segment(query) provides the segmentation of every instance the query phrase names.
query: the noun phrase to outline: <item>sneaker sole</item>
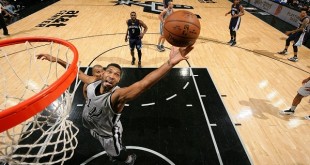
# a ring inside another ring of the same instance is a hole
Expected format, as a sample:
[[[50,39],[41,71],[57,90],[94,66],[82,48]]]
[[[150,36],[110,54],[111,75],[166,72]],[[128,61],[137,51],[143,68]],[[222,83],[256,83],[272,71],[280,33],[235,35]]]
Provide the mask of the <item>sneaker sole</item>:
[[[294,62],[298,62],[298,58],[297,60],[289,59],[287,60]]]
[[[295,113],[289,113],[280,111],[279,114],[284,115],[293,115]]]

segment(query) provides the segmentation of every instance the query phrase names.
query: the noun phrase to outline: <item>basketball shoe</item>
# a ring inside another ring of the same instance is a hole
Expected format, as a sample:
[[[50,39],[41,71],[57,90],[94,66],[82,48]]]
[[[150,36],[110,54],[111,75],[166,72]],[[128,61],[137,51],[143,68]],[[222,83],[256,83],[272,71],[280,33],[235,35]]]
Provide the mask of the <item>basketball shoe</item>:
[[[290,109],[286,110],[283,110],[279,112],[280,114],[285,115],[290,115],[295,114],[293,113],[295,112]]]
[[[232,38],[229,42],[227,42],[230,46],[233,41]]]
[[[157,45],[157,50],[160,52],[164,51],[162,50],[160,45]]]
[[[163,45],[160,45],[161,50],[164,51],[165,51],[165,49]]]
[[[135,63],[135,58],[133,56],[132,59],[131,65],[134,65]]]
[[[236,41],[234,41],[229,45],[232,46],[236,45]]]
[[[288,58],[289,61],[296,62],[298,61],[298,59],[295,55],[294,57]]]
[[[290,61],[297,62],[298,60],[299,59],[295,56],[287,59]]]
[[[283,51],[278,52],[278,54],[285,55],[289,54],[288,53],[287,50],[283,50]]]
[[[310,120],[310,116],[306,116],[304,117],[306,120]]]

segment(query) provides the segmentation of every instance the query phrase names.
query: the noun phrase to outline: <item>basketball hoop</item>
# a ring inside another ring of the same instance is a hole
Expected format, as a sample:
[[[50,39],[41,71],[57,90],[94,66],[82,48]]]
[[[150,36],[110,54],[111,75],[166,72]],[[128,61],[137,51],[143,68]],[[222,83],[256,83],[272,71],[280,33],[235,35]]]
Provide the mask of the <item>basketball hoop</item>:
[[[67,119],[69,115],[73,98],[76,88],[70,92],[69,89],[78,72],[78,52],[74,45],[64,40],[56,38],[40,37],[25,37],[23,38],[9,39],[0,41],[0,76],[3,76],[0,80],[0,163],[19,164],[49,164],[62,163],[72,157],[73,152],[77,145],[77,141],[76,136],[79,130],[71,121]],[[37,60],[36,55],[41,53],[47,53],[59,58],[65,59],[69,65],[64,69],[55,63],[45,61]]]

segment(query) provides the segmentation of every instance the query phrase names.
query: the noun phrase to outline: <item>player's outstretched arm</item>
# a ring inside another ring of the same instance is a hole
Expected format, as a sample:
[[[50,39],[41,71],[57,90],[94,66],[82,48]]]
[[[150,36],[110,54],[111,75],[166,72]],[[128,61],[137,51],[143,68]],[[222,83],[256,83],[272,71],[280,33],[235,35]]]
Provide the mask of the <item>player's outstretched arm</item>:
[[[46,60],[52,62],[56,62],[65,68],[70,64],[67,64],[67,62],[59,58],[57,58],[49,54],[39,54],[35,56],[38,58],[36,59]],[[86,74],[80,70],[79,69],[78,78],[85,83],[89,84],[97,80],[94,78],[96,77],[90,76]]]
[[[134,99],[151,87],[155,84],[163,77],[176,65],[181,61],[184,60],[188,59],[188,53],[194,48],[191,46],[189,46],[185,48],[172,47],[171,52],[170,50],[169,60],[162,65],[162,66],[155,70],[150,73],[141,80],[135,83],[128,87],[118,89],[113,93],[111,98],[113,109],[119,113],[121,112],[123,108],[125,103]]]

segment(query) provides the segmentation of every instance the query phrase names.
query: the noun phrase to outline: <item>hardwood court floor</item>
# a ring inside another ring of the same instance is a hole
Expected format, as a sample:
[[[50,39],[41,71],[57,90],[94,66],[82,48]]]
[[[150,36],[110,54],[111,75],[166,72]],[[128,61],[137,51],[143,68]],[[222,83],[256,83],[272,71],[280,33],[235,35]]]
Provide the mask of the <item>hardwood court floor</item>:
[[[254,164],[308,164],[310,160],[310,150],[308,146],[310,142],[310,122],[303,119],[302,117],[310,114],[308,98],[304,99],[298,107],[294,116],[280,116],[278,111],[289,107],[293,98],[303,79],[309,76],[309,64],[310,60],[308,48],[303,47],[299,48],[299,62],[294,63],[287,60],[292,54],[292,47],[289,48],[290,55],[284,56],[279,55],[275,52],[283,49],[286,36],[279,31],[247,12],[242,18],[241,27],[237,34],[237,44],[234,48],[225,44],[229,39],[228,23],[230,18],[223,15],[230,9],[231,2],[224,0],[219,0],[212,4],[202,3],[198,0],[175,0],[175,4],[185,5],[194,7],[190,11],[201,16],[201,34],[195,45],[195,49],[191,52],[189,62],[192,67],[207,68],[220,95],[227,96],[222,98],[225,106],[233,122],[242,124],[236,129],[248,153]],[[159,67],[168,57],[168,52],[161,53],[156,51],[155,47],[158,37],[159,20],[156,14],[145,11],[143,5],[146,1],[137,1],[142,4],[120,5],[115,5],[117,1],[93,0],[62,0],[9,26],[10,37],[0,37],[4,39],[29,36],[48,36],[62,38],[70,41],[79,49],[81,66],[98,63],[105,65],[111,62],[117,62],[125,67],[138,67],[130,65],[130,52],[124,40],[126,29],[125,23],[131,11],[137,11],[137,17],[146,23],[149,29],[143,40],[143,67]],[[65,26],[56,27],[50,25],[52,17],[63,10],[70,11],[74,15],[64,22]],[[185,61],[175,66],[180,68],[189,66]],[[157,0],[152,2],[161,2]]]

